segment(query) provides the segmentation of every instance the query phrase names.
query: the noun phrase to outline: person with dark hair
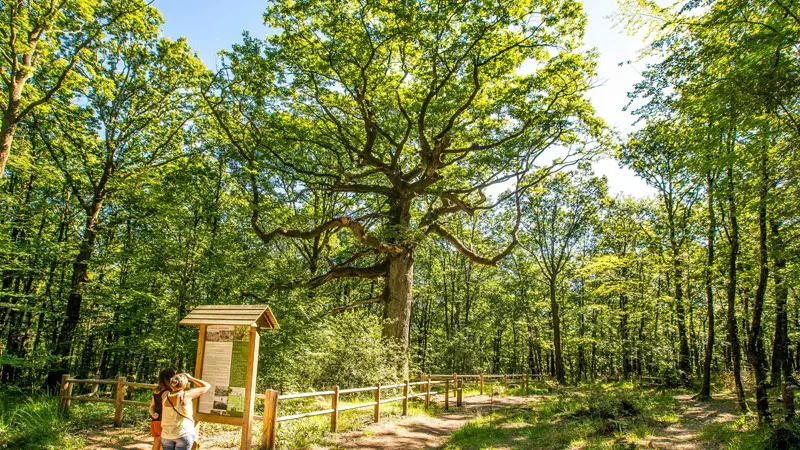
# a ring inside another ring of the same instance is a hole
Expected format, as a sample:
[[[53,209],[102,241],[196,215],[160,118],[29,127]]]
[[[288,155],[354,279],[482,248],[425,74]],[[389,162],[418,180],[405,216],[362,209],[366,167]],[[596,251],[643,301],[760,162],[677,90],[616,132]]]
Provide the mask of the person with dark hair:
[[[164,450],[191,450],[196,439],[192,406],[192,400],[200,397],[210,389],[211,385],[207,382],[193,377],[183,372],[172,377],[169,384],[170,392],[163,396],[163,413],[161,442]],[[194,383],[196,387],[189,389],[189,382]]]
[[[175,369],[169,368],[165,368],[159,373],[157,386],[154,391],[150,402],[149,409],[151,419],[150,428],[151,436],[154,438],[152,450],[162,450],[161,435],[162,428],[161,425],[163,400],[164,394],[170,392],[170,379],[176,375]]]

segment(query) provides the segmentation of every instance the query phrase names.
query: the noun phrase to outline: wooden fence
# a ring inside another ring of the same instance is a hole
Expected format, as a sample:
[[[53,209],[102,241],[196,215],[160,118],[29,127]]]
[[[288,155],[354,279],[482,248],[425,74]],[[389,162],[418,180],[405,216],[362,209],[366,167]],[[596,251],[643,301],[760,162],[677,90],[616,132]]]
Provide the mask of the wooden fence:
[[[640,386],[645,387],[659,387],[662,395],[664,395],[666,386],[665,381],[663,376],[658,377],[646,376],[640,376],[639,379]]]
[[[124,405],[138,406],[148,408],[150,402],[142,402],[125,399],[125,395],[128,388],[155,390],[156,385],[143,383],[127,382],[126,377],[120,377],[115,380],[91,379],[78,379],[70,378],[69,374],[62,375],[58,399],[58,408],[59,412],[64,414],[68,413],[71,402],[76,401],[105,403],[114,404],[115,412],[114,425],[118,427],[121,426]],[[93,385],[92,391],[88,394],[77,396],[73,396],[73,386],[79,384],[84,384]],[[114,398],[102,398],[99,396],[98,389],[102,385],[109,385],[114,386]]]
[[[466,382],[478,383],[479,396],[484,394],[484,384],[488,382],[502,378],[502,383],[505,388],[516,385],[523,388],[527,395],[530,382],[543,381],[550,377],[544,374],[507,374],[497,375],[491,374],[469,375],[460,375],[456,373],[450,375],[442,374],[432,374],[427,376],[431,379],[436,380],[452,379]],[[425,374],[420,372],[420,379],[425,380]]]
[[[256,394],[255,398],[264,401],[264,416],[253,415],[253,420],[263,421],[261,449],[272,450],[276,448],[278,423],[323,415],[330,415],[330,432],[337,432],[339,412],[367,408],[373,408],[373,422],[380,423],[381,405],[394,402],[402,402],[402,415],[407,415],[409,399],[422,398],[426,409],[434,398],[443,394],[444,409],[449,409],[451,398],[455,396],[456,406],[461,406],[465,383],[477,383],[480,395],[484,394],[484,383],[501,382],[505,388],[515,385],[520,386],[527,392],[530,379],[543,379],[545,376],[524,374],[482,375],[428,375],[420,374],[422,380],[415,382],[405,381],[405,383],[345,389],[334,386],[332,390],[281,395],[278,391],[269,389],[263,394]],[[128,388],[155,390],[156,384],[151,384],[127,382],[125,376],[114,380],[88,379],[73,379],[67,374],[62,377],[58,400],[59,411],[64,414],[68,413],[72,401],[95,402],[114,404],[115,410],[114,426],[121,426],[124,405],[149,407],[149,402],[124,400]],[[323,409],[282,416],[278,415],[278,403],[310,397],[330,397],[330,407]],[[374,396],[372,401],[350,405],[340,405],[340,395],[361,394],[372,392]],[[98,394],[99,385],[114,385],[114,398],[101,398]],[[79,384],[94,385],[90,394],[73,396],[73,386]],[[382,394],[386,391],[395,390],[402,388],[402,395],[384,398]]]

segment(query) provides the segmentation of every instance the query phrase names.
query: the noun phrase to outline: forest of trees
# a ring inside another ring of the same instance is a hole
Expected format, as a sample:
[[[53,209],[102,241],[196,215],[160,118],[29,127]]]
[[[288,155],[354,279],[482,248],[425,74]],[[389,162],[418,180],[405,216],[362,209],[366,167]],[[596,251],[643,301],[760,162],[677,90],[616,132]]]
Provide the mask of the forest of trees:
[[[222,54],[221,70],[206,69],[186,41],[163,38],[160,12],[143,0],[0,1],[1,150],[0,166],[0,376],[3,383],[54,386],[62,373],[109,378],[119,375],[152,380],[162,366],[193,367],[197,330],[176,323],[197,304],[269,304],[281,325],[280,332],[263,335],[260,385],[302,387],[335,382],[344,385],[424,373],[546,373],[563,384],[658,375],[679,386],[699,381],[701,399],[711,395],[711,378],[730,377],[744,409],[745,386],[755,386],[759,420],[771,418],[767,388],[782,385],[800,365],[800,191],[800,7],[792,0],[691,1],[666,9],[648,0],[621,2],[618,26],[647,35],[642,80],[628,93],[637,131],[627,136],[612,131],[594,111],[587,94],[597,81],[597,54],[582,41],[587,19],[578,0],[467,2],[313,0],[269,3],[263,17],[278,32],[265,38],[249,36]],[[593,173],[592,160],[611,156],[643,178],[657,193],[651,197],[610,196],[606,179]]]

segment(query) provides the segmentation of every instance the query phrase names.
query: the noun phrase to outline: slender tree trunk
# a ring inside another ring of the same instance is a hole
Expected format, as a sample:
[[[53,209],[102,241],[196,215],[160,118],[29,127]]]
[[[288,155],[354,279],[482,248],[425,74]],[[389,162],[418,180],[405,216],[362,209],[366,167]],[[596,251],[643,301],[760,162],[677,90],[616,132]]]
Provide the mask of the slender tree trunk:
[[[558,382],[563,384],[565,381],[565,374],[564,370],[561,343],[560,321],[559,306],[556,297],[556,291],[555,276],[553,276],[550,281],[549,286],[549,292],[551,305],[553,334],[554,350],[554,366],[555,377]]]
[[[59,362],[51,369],[45,382],[46,387],[54,387],[60,380],[61,375],[68,372],[70,365],[69,358],[72,352],[72,343],[77,326],[80,319],[81,309],[85,287],[89,279],[88,274],[88,267],[94,251],[99,213],[103,203],[104,195],[96,196],[87,215],[85,223],[82,241],[79,251],[73,263],[73,271],[70,290],[66,308],[66,318],[62,325],[56,341],[54,356],[59,357]]]
[[[781,234],[780,223],[776,220],[771,220],[773,265],[774,271],[776,310],[775,329],[772,359],[771,385],[776,386],[781,386],[781,371],[785,377],[791,377],[791,361],[789,357],[788,318],[787,306],[788,300],[788,290],[783,275],[787,262],[784,250],[784,242]]]
[[[586,379],[586,371],[585,350],[584,345],[579,345],[578,348],[577,364],[578,368],[578,379],[582,381]],[[579,301],[579,305],[581,309],[581,312],[579,316],[579,335],[581,342],[585,342],[585,319],[583,311],[583,298],[582,294]]]
[[[713,286],[714,244],[715,244],[716,220],[714,209],[714,180],[710,173],[707,176],[709,225],[707,237],[707,259],[705,271],[705,287],[707,302],[707,330],[706,343],[703,367],[702,386],[697,398],[701,400],[707,400],[711,398],[710,384],[711,370],[711,364],[713,357],[713,350],[715,338]]]
[[[628,323],[627,304],[628,300],[626,294],[620,294],[619,299],[620,316],[619,329],[619,334],[618,336],[620,345],[623,377],[628,380],[631,370],[631,354],[629,346],[628,333]],[[623,280],[625,276],[625,272],[623,269]]]
[[[794,323],[795,331],[800,330],[800,300],[795,292],[793,296],[794,300],[793,308],[795,313],[793,323]],[[800,343],[795,345],[793,360],[795,367],[800,367]]]
[[[672,202],[665,200],[665,205],[668,210],[669,242],[672,250],[672,266],[674,285],[675,316],[676,314],[679,342],[679,349],[678,368],[680,372],[683,385],[688,386],[691,375],[690,351],[687,336],[683,289],[683,273],[680,258],[680,250],[676,233],[675,219],[673,213]]]
[[[690,351],[687,336],[685,312],[684,306],[682,280],[683,272],[676,254],[674,261],[675,299],[675,310],[679,339],[679,357],[678,366],[684,386],[688,386],[691,376]]]
[[[767,390],[769,383],[764,362],[764,354],[762,330],[762,320],[763,306],[767,288],[768,274],[767,225],[767,197],[769,190],[769,181],[767,165],[767,150],[764,148],[761,163],[761,176],[759,193],[758,216],[759,238],[759,276],[757,288],[754,300],[751,321],[748,336],[748,355],[754,372],[756,387],[756,400],[759,423],[765,423],[770,421],[768,394]]]
[[[747,412],[747,406],[744,399],[744,388],[742,384],[742,350],[739,341],[739,329],[736,319],[736,294],[739,264],[739,222],[736,207],[736,194],[734,190],[733,167],[728,167],[728,180],[729,184],[728,195],[728,219],[731,228],[727,234],[730,251],[728,255],[728,279],[726,291],[727,303],[727,313],[728,343],[730,347],[731,360],[733,364],[733,377],[736,393],[736,398],[740,411]]]

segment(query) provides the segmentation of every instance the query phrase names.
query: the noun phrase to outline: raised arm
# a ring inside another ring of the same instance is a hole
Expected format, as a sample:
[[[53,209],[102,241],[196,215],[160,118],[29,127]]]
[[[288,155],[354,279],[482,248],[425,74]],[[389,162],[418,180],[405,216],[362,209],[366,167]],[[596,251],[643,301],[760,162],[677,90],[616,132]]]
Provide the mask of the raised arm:
[[[190,400],[201,396],[207,392],[211,388],[210,384],[202,380],[195,378],[190,375],[186,374],[188,380],[196,385],[194,388],[187,390],[185,394],[185,398]]]
[[[155,397],[151,396],[149,407],[149,413],[152,419],[158,418],[155,412],[155,405],[154,398]]]

